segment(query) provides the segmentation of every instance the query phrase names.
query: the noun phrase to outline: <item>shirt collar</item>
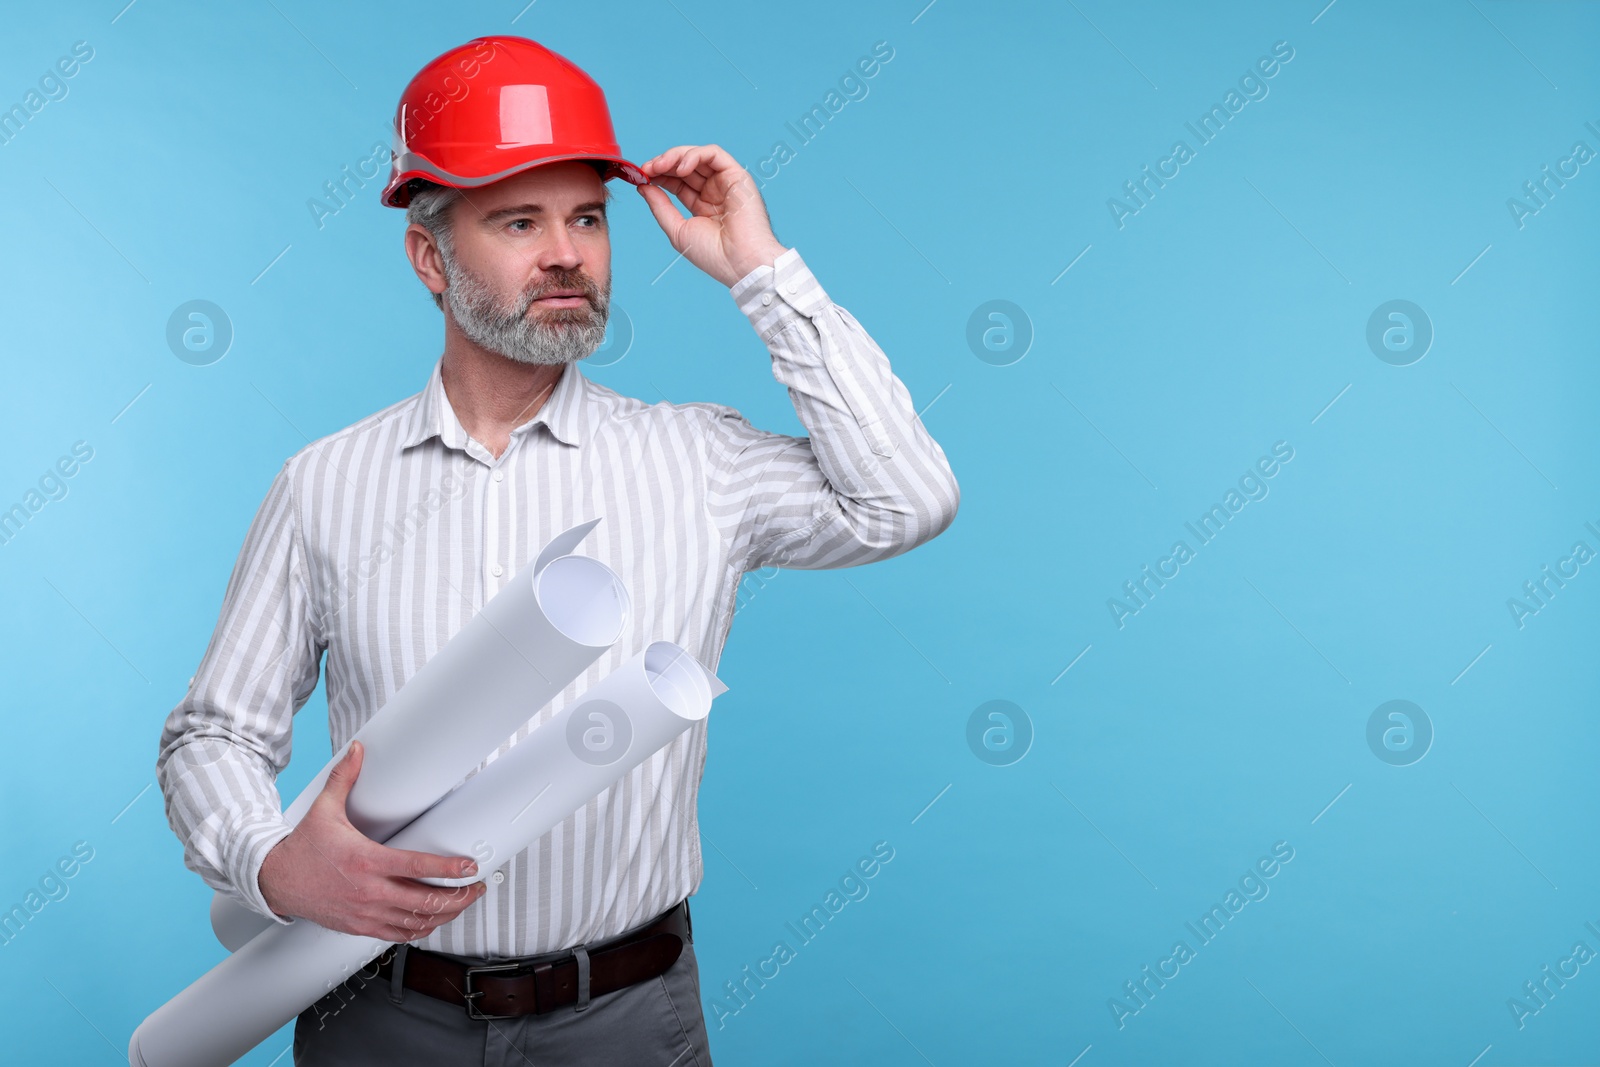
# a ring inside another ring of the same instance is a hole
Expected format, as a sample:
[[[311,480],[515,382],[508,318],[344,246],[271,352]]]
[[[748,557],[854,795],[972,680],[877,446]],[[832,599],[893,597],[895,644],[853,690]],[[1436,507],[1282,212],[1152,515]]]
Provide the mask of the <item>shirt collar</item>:
[[[589,411],[587,380],[574,362],[565,367],[553,391],[532,418],[510,432],[513,439],[537,424],[543,424],[555,438],[567,445],[577,446],[583,443]],[[399,445],[401,451],[437,436],[449,447],[466,450],[468,436],[453,409],[442,383],[442,356],[434,364],[427,384],[412,407],[405,433]]]

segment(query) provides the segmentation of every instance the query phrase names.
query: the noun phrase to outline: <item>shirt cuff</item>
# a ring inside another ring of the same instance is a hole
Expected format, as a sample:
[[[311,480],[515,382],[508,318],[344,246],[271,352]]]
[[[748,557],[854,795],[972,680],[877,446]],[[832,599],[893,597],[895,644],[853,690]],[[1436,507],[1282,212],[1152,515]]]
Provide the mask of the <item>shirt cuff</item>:
[[[287,925],[293,922],[293,918],[285,918],[277,914],[266,900],[259,886],[260,871],[266,857],[273,847],[289,835],[293,828],[285,822],[280,821],[251,828],[245,835],[243,844],[239,851],[238,869],[232,872],[235,891],[245,905],[278,924]]]
[[[731,288],[730,294],[764,341],[769,342],[778,334],[795,323],[815,315],[830,304],[830,300],[795,248],[790,248],[777,257],[771,266],[763,265],[754,269]]]

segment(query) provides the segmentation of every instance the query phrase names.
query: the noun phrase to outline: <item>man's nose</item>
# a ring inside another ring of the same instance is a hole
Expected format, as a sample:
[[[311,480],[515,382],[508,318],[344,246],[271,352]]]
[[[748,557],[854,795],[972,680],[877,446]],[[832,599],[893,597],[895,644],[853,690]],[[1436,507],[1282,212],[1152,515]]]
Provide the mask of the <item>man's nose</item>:
[[[582,265],[583,259],[581,252],[565,228],[557,228],[541,247],[538,264],[541,270],[572,270]]]

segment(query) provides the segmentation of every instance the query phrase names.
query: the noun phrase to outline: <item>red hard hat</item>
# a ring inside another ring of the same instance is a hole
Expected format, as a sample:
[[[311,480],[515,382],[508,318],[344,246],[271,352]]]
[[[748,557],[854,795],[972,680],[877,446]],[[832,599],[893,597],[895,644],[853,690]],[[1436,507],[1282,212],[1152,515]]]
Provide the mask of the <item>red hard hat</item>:
[[[444,53],[424,66],[403,91],[395,118],[395,148],[383,204],[405,208],[411,199],[407,183],[416,178],[455,188],[478,188],[539,165],[566,160],[592,160],[606,163],[605,180],[619,176],[638,186],[649,181],[640,169],[620,154],[605,98],[598,84],[569,60],[525,37],[503,35],[481,37]]]

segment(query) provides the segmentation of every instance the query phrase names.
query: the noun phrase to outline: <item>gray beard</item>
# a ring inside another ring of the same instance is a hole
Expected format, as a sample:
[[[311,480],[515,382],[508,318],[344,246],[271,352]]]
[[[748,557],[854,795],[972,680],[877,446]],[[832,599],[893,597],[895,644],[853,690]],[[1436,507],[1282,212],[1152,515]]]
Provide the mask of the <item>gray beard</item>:
[[[500,304],[494,291],[481,278],[453,261],[453,256],[444,255],[443,260],[447,282],[445,296],[454,319],[464,335],[479,347],[524,364],[566,364],[589,357],[603,342],[608,318],[610,290],[609,280],[603,290],[593,291],[591,282],[590,307],[558,308],[530,317],[529,310],[539,291],[525,293],[509,307]]]

